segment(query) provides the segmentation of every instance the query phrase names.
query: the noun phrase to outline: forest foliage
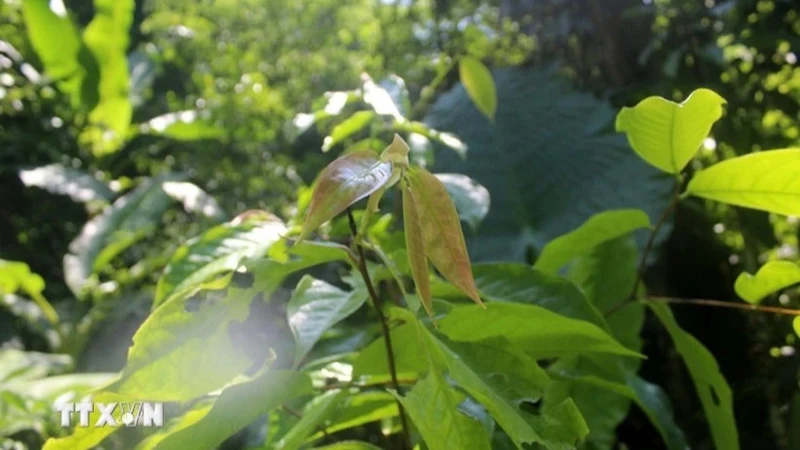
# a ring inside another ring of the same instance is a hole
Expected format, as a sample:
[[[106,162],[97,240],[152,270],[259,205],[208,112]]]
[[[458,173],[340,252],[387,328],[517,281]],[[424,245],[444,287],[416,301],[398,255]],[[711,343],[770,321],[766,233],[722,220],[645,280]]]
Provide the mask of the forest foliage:
[[[800,212],[800,71],[795,53],[800,45],[800,9],[790,0],[687,1],[342,0],[268,1],[2,0],[0,15],[0,448],[89,449],[437,449],[800,448],[800,364],[795,352],[800,333],[798,227]],[[54,403],[84,399],[107,403],[165,402],[165,427],[62,427]]]

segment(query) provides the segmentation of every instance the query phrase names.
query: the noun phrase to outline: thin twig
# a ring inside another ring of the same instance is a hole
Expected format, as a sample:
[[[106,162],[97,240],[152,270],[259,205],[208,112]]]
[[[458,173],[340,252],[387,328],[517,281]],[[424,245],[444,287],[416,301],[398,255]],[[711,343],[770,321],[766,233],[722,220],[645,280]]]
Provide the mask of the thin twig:
[[[670,202],[653,228],[641,256],[636,274],[636,277],[629,295],[617,304],[606,311],[604,315],[608,317],[626,306],[637,298],[637,294],[645,272],[647,267],[647,261],[654,244],[659,231],[666,222],[677,205],[680,198],[680,188],[681,184],[680,180],[676,184],[675,191]]]
[[[680,298],[660,296],[648,296],[643,299],[644,302],[659,302],[675,304],[719,307],[743,310],[777,314],[793,316],[800,316],[800,310],[787,308],[768,306],[754,305],[716,300],[692,298]]]
[[[393,387],[391,381],[387,382],[377,382],[355,383],[352,382],[348,383],[337,383],[324,385],[320,389],[324,391],[340,389],[348,389],[352,388],[359,389],[363,389],[375,387]],[[397,382],[401,385],[411,385],[417,382],[419,380],[410,378],[408,379],[398,379]]]
[[[380,322],[386,350],[388,366],[391,378],[391,386],[394,390],[399,392],[399,386],[396,369],[395,360],[388,323],[378,296],[370,277],[366,264],[366,259],[363,249],[360,245],[356,245],[359,258],[358,268],[365,282],[372,305],[375,310]],[[398,399],[398,408],[402,426],[402,432],[406,448],[411,450],[411,440],[409,432],[409,427],[403,406]],[[348,208],[347,213],[351,232],[354,239],[358,234],[356,223],[351,210]]]

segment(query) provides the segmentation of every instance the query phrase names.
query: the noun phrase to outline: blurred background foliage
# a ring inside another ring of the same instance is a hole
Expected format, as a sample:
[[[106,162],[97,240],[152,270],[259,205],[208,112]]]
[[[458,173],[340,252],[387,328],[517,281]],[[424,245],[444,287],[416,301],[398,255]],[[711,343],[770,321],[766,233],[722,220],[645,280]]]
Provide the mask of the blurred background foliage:
[[[680,101],[696,87],[711,87],[728,100],[727,110],[692,169],[756,149],[796,146],[800,140],[800,6],[793,0],[153,0],[0,0],[0,258],[28,265],[0,265],[0,339],[10,366],[29,367],[27,380],[58,373],[116,371],[122,366],[130,336],[150,309],[155,282],[173,251],[189,238],[248,209],[262,209],[291,221],[308,200],[309,186],[320,169],[347,148],[384,148],[394,131],[406,136],[416,160],[441,172],[465,173],[488,188],[492,204],[485,221],[467,234],[475,259],[531,262],[543,244],[603,209],[636,206],[655,216],[670,188],[609,132],[617,109],[653,94]],[[800,449],[799,361],[785,318],[706,309],[677,310],[680,319],[716,356],[733,389],[743,448]],[[798,220],[693,200],[683,203],[647,282],[654,292],[687,297],[730,299],[735,276],[774,259],[798,260]],[[697,448],[712,448],[690,381],[662,335],[645,324],[644,336],[650,360],[643,365],[643,376],[666,387],[678,421]],[[35,446],[59,431],[40,408],[57,390],[28,398],[5,399],[0,433]],[[458,80],[457,59],[468,54],[493,68],[499,97],[497,119],[491,124],[472,106]],[[641,412],[633,411],[618,429],[618,442],[628,448],[660,448],[661,442]],[[55,305],[61,324],[48,322],[37,295]],[[798,308],[800,302],[796,290],[769,301]],[[99,377],[69,385],[79,390],[103,381]],[[73,356],[68,361],[32,352],[57,352]]]

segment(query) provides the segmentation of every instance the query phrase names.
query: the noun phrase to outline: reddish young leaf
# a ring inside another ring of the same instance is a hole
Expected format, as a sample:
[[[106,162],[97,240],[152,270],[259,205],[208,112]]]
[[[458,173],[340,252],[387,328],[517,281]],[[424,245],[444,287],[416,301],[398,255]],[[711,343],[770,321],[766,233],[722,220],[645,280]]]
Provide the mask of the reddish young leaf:
[[[405,182],[403,182],[403,218],[405,230],[405,235],[409,264],[416,287],[417,293],[423,306],[430,317],[433,318],[432,302],[431,298],[428,265],[423,238],[423,233],[419,215],[417,211],[416,200],[413,193]]]
[[[376,153],[369,151],[364,151],[347,154],[334,161],[323,170],[316,183],[307,215],[299,240],[303,240],[317,228],[343,211],[349,206],[379,189],[389,181],[392,171],[392,164],[388,162],[382,162]]]
[[[459,219],[454,204],[442,182],[430,173],[421,168],[407,170],[407,179],[409,187],[415,201],[416,211],[420,220],[422,236],[426,253],[428,257],[441,274],[445,278],[478,304],[483,305],[474,281],[470,263]]]

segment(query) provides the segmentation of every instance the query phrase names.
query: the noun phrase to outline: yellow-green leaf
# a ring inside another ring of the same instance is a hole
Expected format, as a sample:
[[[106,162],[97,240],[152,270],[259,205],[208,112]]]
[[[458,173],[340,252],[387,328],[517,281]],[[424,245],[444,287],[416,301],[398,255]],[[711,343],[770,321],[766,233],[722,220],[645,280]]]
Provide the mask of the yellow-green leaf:
[[[733,409],[733,401],[731,389],[721,372],[713,355],[695,338],[680,327],[667,305],[660,303],[648,303],[651,309],[662,323],[670,335],[689,372],[701,401],[714,443],[717,450],[739,450],[738,434]]]
[[[446,279],[477,303],[483,305],[475,284],[459,218],[452,200],[443,184],[433,175],[423,169],[416,168],[407,172],[408,188],[413,195],[417,214],[420,219],[422,238],[427,256],[442,275]]]
[[[799,337],[800,335],[800,317],[795,317],[793,321],[793,327],[795,332]]]
[[[344,155],[327,166],[320,175],[315,186],[306,219],[301,233],[300,240],[304,239],[321,225],[337,215],[354,203],[378,190],[389,181],[392,171],[392,164],[388,162],[382,162],[376,153],[369,151],[363,151]]]
[[[696,174],[687,187],[687,191],[693,195],[725,203],[786,215],[800,215],[800,148],[793,148],[753,153],[721,162]]]
[[[409,264],[416,288],[416,292],[422,304],[429,316],[433,317],[432,302],[430,287],[430,282],[427,257],[426,255],[421,222],[417,210],[416,202],[414,194],[408,186],[404,183],[403,188],[403,218],[405,230],[405,237],[408,256]]]
[[[800,283],[800,266],[794,263],[787,261],[772,261],[767,263],[759,269],[755,275],[747,273],[741,273],[737,278],[735,282],[734,289],[739,296],[746,301],[753,304],[757,304],[764,298],[770,294],[795,284]]]
[[[676,103],[657,96],[648,97],[632,108],[625,107],[619,113],[616,120],[616,131],[627,133],[629,142],[638,155],[650,164],[665,172],[675,174],[680,172],[694,156],[713,125],[723,114],[722,106],[727,101],[710,89],[698,89],[689,95],[683,103]]]
[[[478,109],[490,120],[494,120],[497,104],[497,96],[494,81],[491,73],[487,67],[480,61],[471,57],[465,56],[460,59],[459,66],[459,77],[469,96],[475,104]]]
[[[624,209],[599,213],[591,217],[578,228],[555,239],[545,246],[540,256],[534,264],[534,268],[550,273],[554,273],[571,260],[587,252],[603,242],[622,236],[640,228],[650,227],[649,217],[643,211],[635,209]]]

